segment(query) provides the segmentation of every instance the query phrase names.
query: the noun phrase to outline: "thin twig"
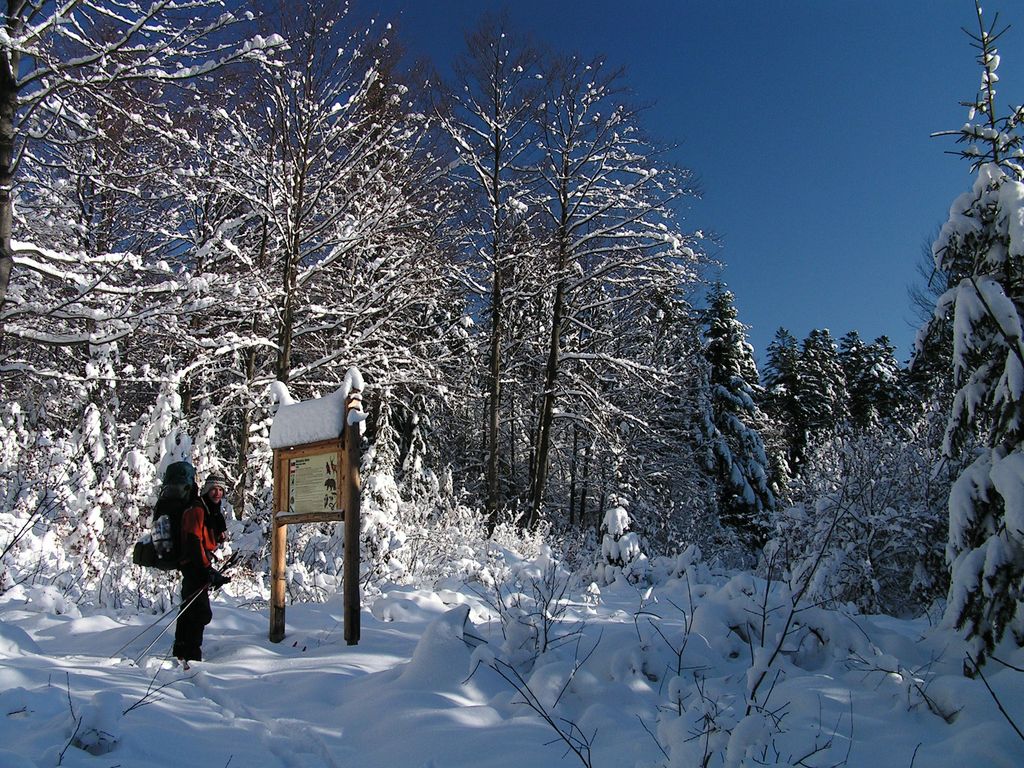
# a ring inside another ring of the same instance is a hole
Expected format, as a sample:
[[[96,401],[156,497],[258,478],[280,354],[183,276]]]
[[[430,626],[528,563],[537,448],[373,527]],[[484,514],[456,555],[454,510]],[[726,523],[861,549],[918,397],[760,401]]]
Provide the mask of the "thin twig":
[[[638,713],[637,718],[643,728],[650,736],[667,761],[671,758],[658,739]]]
[[[592,768],[591,755],[591,749],[593,738],[588,739],[572,721],[563,720],[569,726],[568,730],[563,729],[547,710],[519,672],[509,663],[496,659],[488,665],[523,697],[523,702],[545,721],[555,732],[556,736],[577,756],[586,768]]]
[[[557,706],[568,687],[573,680],[576,674],[589,659],[596,650],[603,636],[603,629],[592,648],[583,659],[574,664],[573,669],[555,700],[553,706]]]
[[[911,761],[910,768],[914,768],[914,764],[919,750],[923,744],[923,742],[919,742],[915,747],[913,752]]]
[[[1017,667],[1004,661],[993,655],[988,656],[989,659],[998,663],[1005,667],[1013,670],[1019,672],[1024,673],[1024,668]]]
[[[1024,734],[1006,711],[998,697],[989,684],[980,667],[970,653],[966,653],[966,658],[982,681],[1001,713],[1023,742],[1024,740]]]

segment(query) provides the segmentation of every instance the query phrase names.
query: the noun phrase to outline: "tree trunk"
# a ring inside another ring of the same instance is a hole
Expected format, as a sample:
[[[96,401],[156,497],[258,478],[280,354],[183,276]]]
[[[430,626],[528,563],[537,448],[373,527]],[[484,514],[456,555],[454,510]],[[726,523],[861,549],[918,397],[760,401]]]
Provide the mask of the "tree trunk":
[[[573,429],[573,446],[569,471],[570,477],[570,481],[568,497],[569,504],[568,509],[568,525],[571,530],[575,522],[576,498],[575,499],[578,469],[579,430],[574,424]]]
[[[237,477],[234,496],[237,520],[243,519],[246,507],[246,479],[249,468],[250,431],[254,410],[250,401],[241,408],[240,430],[238,446]],[[250,393],[256,370],[256,350],[250,349],[246,355],[246,370],[245,375]]]
[[[552,324],[548,358],[545,372],[542,405],[539,419],[534,480],[531,496],[531,503],[528,523],[529,527],[535,526],[538,521],[546,487],[550,448],[556,381],[559,363],[561,326],[564,309],[565,282],[561,280],[556,289],[555,300],[552,315]]]
[[[515,388],[510,392],[506,391],[506,396],[509,396],[508,415],[509,433],[508,456],[508,474],[513,488],[518,488],[518,476],[519,467],[517,454],[519,444],[518,437]]]
[[[6,46],[0,50],[0,313],[2,310],[13,270],[14,256],[12,243],[13,229],[13,208],[15,121],[18,94],[16,78],[21,56]],[[17,34],[22,24],[19,7],[24,3],[10,0],[7,4],[7,22],[5,31],[11,38]],[[0,316],[0,342],[3,337],[3,322]]]
[[[584,455],[583,464],[583,483],[580,496],[579,511],[579,524],[581,529],[585,528],[586,524],[587,500],[589,494],[590,478],[591,456],[593,442],[588,442]]]
[[[569,156],[566,152],[561,159],[561,179],[558,192],[560,210],[557,234],[558,251],[556,272],[559,281],[556,287],[552,316],[548,358],[544,375],[543,398],[538,427],[534,480],[531,490],[531,501],[529,517],[529,527],[535,526],[538,521],[545,494],[548,470],[556,384],[560,357],[561,329],[565,307],[566,281],[564,275],[569,258],[569,192],[567,183],[570,173]]]
[[[487,499],[486,503],[488,535],[492,534],[498,523],[498,457],[501,385],[501,355],[503,292],[501,256],[503,245],[501,237],[501,183],[500,178],[503,144],[503,137],[500,128],[495,128],[491,184],[492,248],[493,272],[491,304],[490,387],[490,411],[488,415]],[[494,125],[498,125],[500,105],[498,97],[493,94]]]
[[[492,293],[492,320],[490,358],[490,379],[489,406],[487,430],[488,437],[487,476],[487,520],[488,534],[492,533],[498,522],[498,463],[499,405],[501,390],[500,374],[501,370],[501,326],[502,294],[500,272],[496,263],[494,274]]]
[[[296,279],[298,256],[290,254],[287,258],[284,267],[284,296],[278,335],[278,345],[276,365],[276,378],[284,383],[288,383],[290,374],[292,348],[295,317]]]

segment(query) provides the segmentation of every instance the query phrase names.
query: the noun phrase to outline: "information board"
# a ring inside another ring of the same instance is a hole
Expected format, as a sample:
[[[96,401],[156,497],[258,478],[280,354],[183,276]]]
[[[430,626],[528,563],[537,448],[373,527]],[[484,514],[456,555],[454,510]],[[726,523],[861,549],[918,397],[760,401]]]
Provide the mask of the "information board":
[[[360,634],[359,544],[361,495],[360,465],[362,428],[365,423],[361,395],[362,386],[358,371],[352,368],[346,378],[343,413],[339,413],[337,397],[320,399],[312,404],[330,400],[323,409],[325,420],[331,423],[330,414],[339,415],[337,435],[299,444],[291,443],[297,435],[313,436],[306,428],[312,413],[307,402],[279,406],[272,430],[274,478],[273,527],[271,539],[270,596],[270,625],[268,636],[271,642],[281,642],[285,636],[285,614],[287,571],[287,527],[292,524],[344,522],[343,592],[345,639],[350,646],[358,643]],[[279,424],[287,425],[291,415],[296,415],[294,421],[303,425],[303,429],[281,427],[273,437]],[[285,403],[289,400],[286,389],[278,394]]]
[[[288,459],[288,513],[295,514],[335,513],[339,507],[338,503],[339,473],[337,449],[300,457]]]

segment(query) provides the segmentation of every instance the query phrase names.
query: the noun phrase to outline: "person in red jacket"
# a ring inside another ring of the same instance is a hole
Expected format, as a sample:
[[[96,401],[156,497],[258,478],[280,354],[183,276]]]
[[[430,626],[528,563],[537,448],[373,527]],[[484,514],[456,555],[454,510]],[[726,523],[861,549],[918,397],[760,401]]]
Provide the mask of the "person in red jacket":
[[[173,653],[186,670],[190,668],[189,661],[202,661],[202,645],[205,626],[213,619],[209,596],[209,589],[218,587],[230,580],[213,568],[213,554],[219,545],[226,540],[226,525],[221,505],[226,489],[225,481],[220,475],[212,474],[207,479],[194,504],[183,514],[181,526],[182,575],[181,608],[176,627]]]

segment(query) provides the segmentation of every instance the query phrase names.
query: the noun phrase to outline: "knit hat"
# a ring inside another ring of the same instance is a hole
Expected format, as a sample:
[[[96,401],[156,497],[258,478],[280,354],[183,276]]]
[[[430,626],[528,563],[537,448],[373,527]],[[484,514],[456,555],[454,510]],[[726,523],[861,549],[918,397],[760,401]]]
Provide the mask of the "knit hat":
[[[219,488],[226,493],[227,487],[225,479],[220,474],[212,474],[207,477],[200,494],[204,496],[210,491],[215,488]]]

